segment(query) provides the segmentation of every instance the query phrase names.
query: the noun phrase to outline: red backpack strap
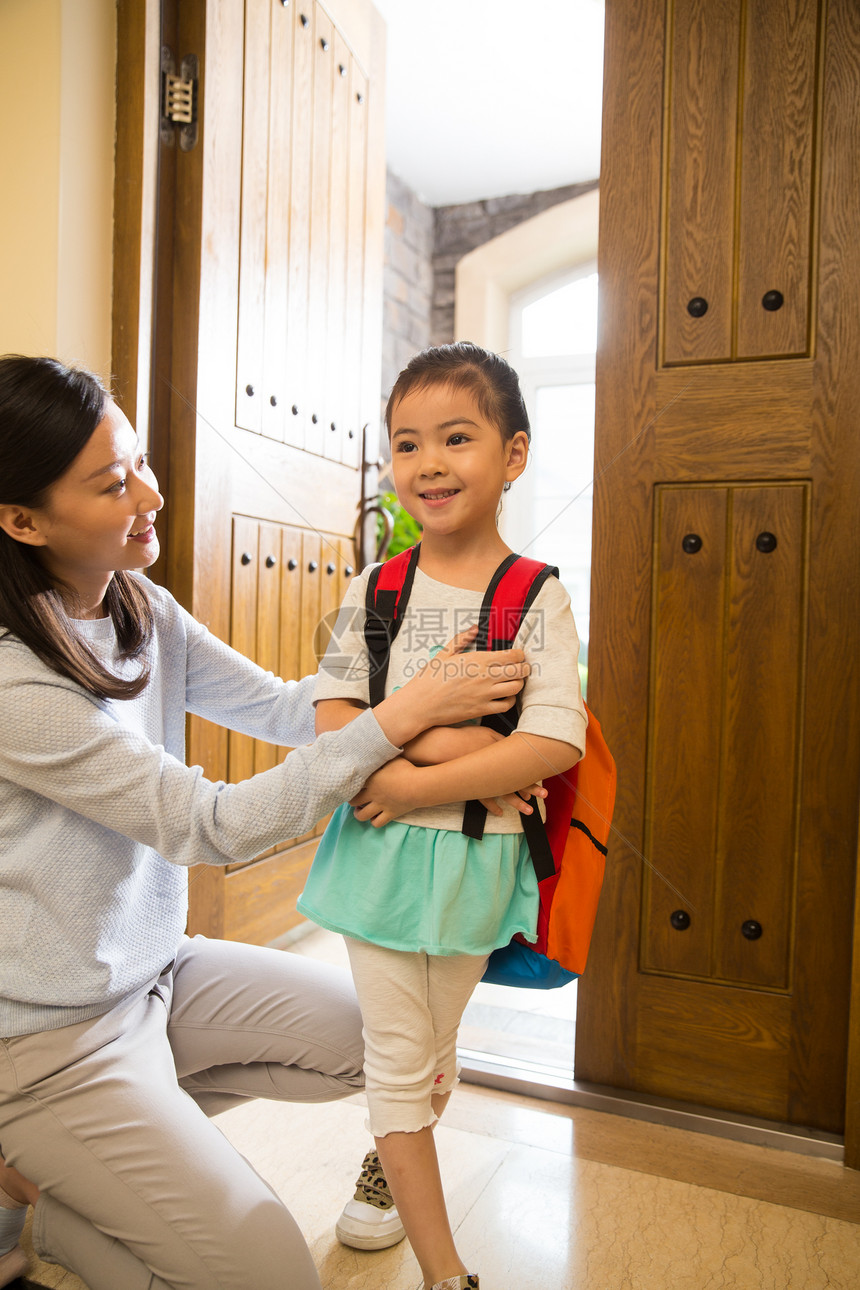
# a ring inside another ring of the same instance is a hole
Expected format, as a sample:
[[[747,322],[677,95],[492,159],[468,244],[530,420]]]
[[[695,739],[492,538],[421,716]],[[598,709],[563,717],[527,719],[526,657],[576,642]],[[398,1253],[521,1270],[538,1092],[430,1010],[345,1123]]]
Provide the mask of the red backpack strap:
[[[506,649],[512,646],[523,620],[547,578],[558,575],[558,569],[535,560],[513,554],[505,559],[496,570],[485,593],[479,616],[479,628],[476,649]],[[532,815],[523,816],[523,826],[539,881],[555,873],[555,866],[544,826],[534,798]],[[464,835],[480,840],[483,836],[488,811],[478,800],[466,802],[462,828]],[[483,718],[482,723],[505,735],[516,729],[519,711],[516,706],[508,711]]]
[[[369,658],[369,700],[371,706],[376,706],[384,697],[391,645],[401,627],[410,595],[421,548],[419,543],[375,568],[369,576],[366,593],[364,636]]]
[[[505,649],[511,647],[525,616],[547,578],[551,576],[558,577],[558,569],[527,557],[511,554],[499,565],[486,590],[479,616],[479,631],[475,649]]]

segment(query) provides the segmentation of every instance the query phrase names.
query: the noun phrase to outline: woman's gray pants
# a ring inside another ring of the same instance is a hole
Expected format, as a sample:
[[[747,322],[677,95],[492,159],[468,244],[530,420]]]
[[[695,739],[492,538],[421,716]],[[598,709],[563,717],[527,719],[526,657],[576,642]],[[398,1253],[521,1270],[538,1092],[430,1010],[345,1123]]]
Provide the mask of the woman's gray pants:
[[[34,1244],[41,1257],[71,1269],[94,1290],[319,1290],[320,1284],[304,1239],[287,1208],[207,1117],[247,1098],[263,1097],[296,1102],[323,1102],[348,1095],[363,1086],[361,1018],[347,973],[281,951],[197,937],[183,940],[176,957],[152,988],[140,992],[93,1020],[37,1034],[0,1040],[0,1153],[42,1190],[34,1215]]]

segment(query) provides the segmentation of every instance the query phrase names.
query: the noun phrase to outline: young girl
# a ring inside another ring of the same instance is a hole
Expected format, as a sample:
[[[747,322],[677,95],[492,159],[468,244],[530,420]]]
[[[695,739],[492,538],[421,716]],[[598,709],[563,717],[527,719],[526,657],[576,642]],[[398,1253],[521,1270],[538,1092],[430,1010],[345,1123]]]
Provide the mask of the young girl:
[[[251,1286],[258,1290],[320,1290],[310,1254],[288,1210],[206,1117],[239,1099],[256,1096],[318,1102],[347,1095],[362,1084],[360,1017],[343,978],[292,954],[185,935],[187,866],[249,860],[277,842],[303,833],[428,725],[510,706],[525,669],[519,654],[485,655],[474,674],[447,649],[442,667],[431,670],[338,733],[313,740],[312,678],[285,684],[216,640],[165,592],[133,572],[150,566],[159,554],[155,523],[163,502],[131,425],[94,377],[47,359],[8,357],[0,361],[0,954],[0,1286],[18,1277],[25,1263],[18,1241],[28,1202],[35,1203],[34,1241],[42,1256],[73,1269],[92,1290],[199,1290]],[[297,746],[283,764],[236,785],[210,782],[183,761],[187,710],[275,744]]]
[[[320,846],[298,908],[309,917],[345,935],[364,1022],[366,1086],[372,1132],[395,1205],[422,1269],[426,1290],[477,1286],[456,1251],[445,1208],[431,1129],[457,1080],[456,1033],[463,1011],[493,949],[507,944],[516,932],[534,938],[538,902],[537,883],[516,808],[488,817],[484,839],[477,843],[461,833],[464,799],[503,794],[574,766],[584,748],[585,718],[577,672],[578,642],[566,592],[551,577],[536,598],[519,634],[531,666],[516,732],[503,739],[482,728],[431,729],[407,746],[404,757],[371,777],[359,809],[340,807]],[[504,360],[470,344],[455,344],[426,351],[413,358],[394,386],[386,411],[396,495],[423,528],[418,566],[406,614],[392,649],[385,693],[392,694],[440,648],[450,627],[476,621],[483,593],[508,549],[496,528],[501,494],[525,469],[531,432],[516,375]],[[368,699],[368,664],[362,631],[367,572],[348,589],[341,631],[321,671],[316,694],[318,731],[332,730],[360,718]],[[338,1226],[342,1241],[374,1248],[359,1232],[373,1229],[373,1206],[362,1203],[362,1186]],[[369,1161],[367,1191],[383,1185]],[[440,809],[426,809],[440,799],[451,804]]]

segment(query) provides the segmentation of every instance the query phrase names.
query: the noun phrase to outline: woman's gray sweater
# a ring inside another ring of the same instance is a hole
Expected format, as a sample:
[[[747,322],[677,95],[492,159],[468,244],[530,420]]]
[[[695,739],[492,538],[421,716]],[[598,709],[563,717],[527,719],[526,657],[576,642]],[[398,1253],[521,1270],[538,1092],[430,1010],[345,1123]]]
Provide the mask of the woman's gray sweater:
[[[320,817],[356,793],[368,776],[400,751],[388,742],[371,711],[315,742],[312,701],[315,679],[282,682],[222,643],[186,613],[166,591],[147,582],[156,622],[148,654],[152,677],[142,694],[130,701],[94,700],[73,682],[53,672],[15,637],[0,638],[0,1036],[7,1037],[70,1025],[107,1011],[121,998],[155,980],[173,956],[186,924],[187,866],[248,860],[279,842],[306,833]],[[186,712],[294,750],[282,764],[234,786],[205,779],[201,768],[184,765]],[[116,675],[135,676],[140,664],[119,661],[111,619],[75,623],[83,638]]]

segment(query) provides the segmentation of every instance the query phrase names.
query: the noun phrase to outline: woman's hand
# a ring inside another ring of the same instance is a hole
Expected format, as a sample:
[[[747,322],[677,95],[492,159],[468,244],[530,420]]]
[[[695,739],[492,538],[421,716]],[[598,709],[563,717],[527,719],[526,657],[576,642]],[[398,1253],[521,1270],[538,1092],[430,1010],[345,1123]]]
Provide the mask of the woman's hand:
[[[404,689],[414,685],[436,716],[435,725],[448,725],[498,712],[504,712],[512,708],[530,670],[522,649],[476,652],[471,648],[479,630],[476,625],[452,639],[418,674]]]
[[[511,708],[530,670],[522,650],[475,652],[470,649],[478,632],[475,626],[452,640],[407,683],[375,708],[377,720],[390,741],[401,747],[421,732],[433,726],[447,726]]]

